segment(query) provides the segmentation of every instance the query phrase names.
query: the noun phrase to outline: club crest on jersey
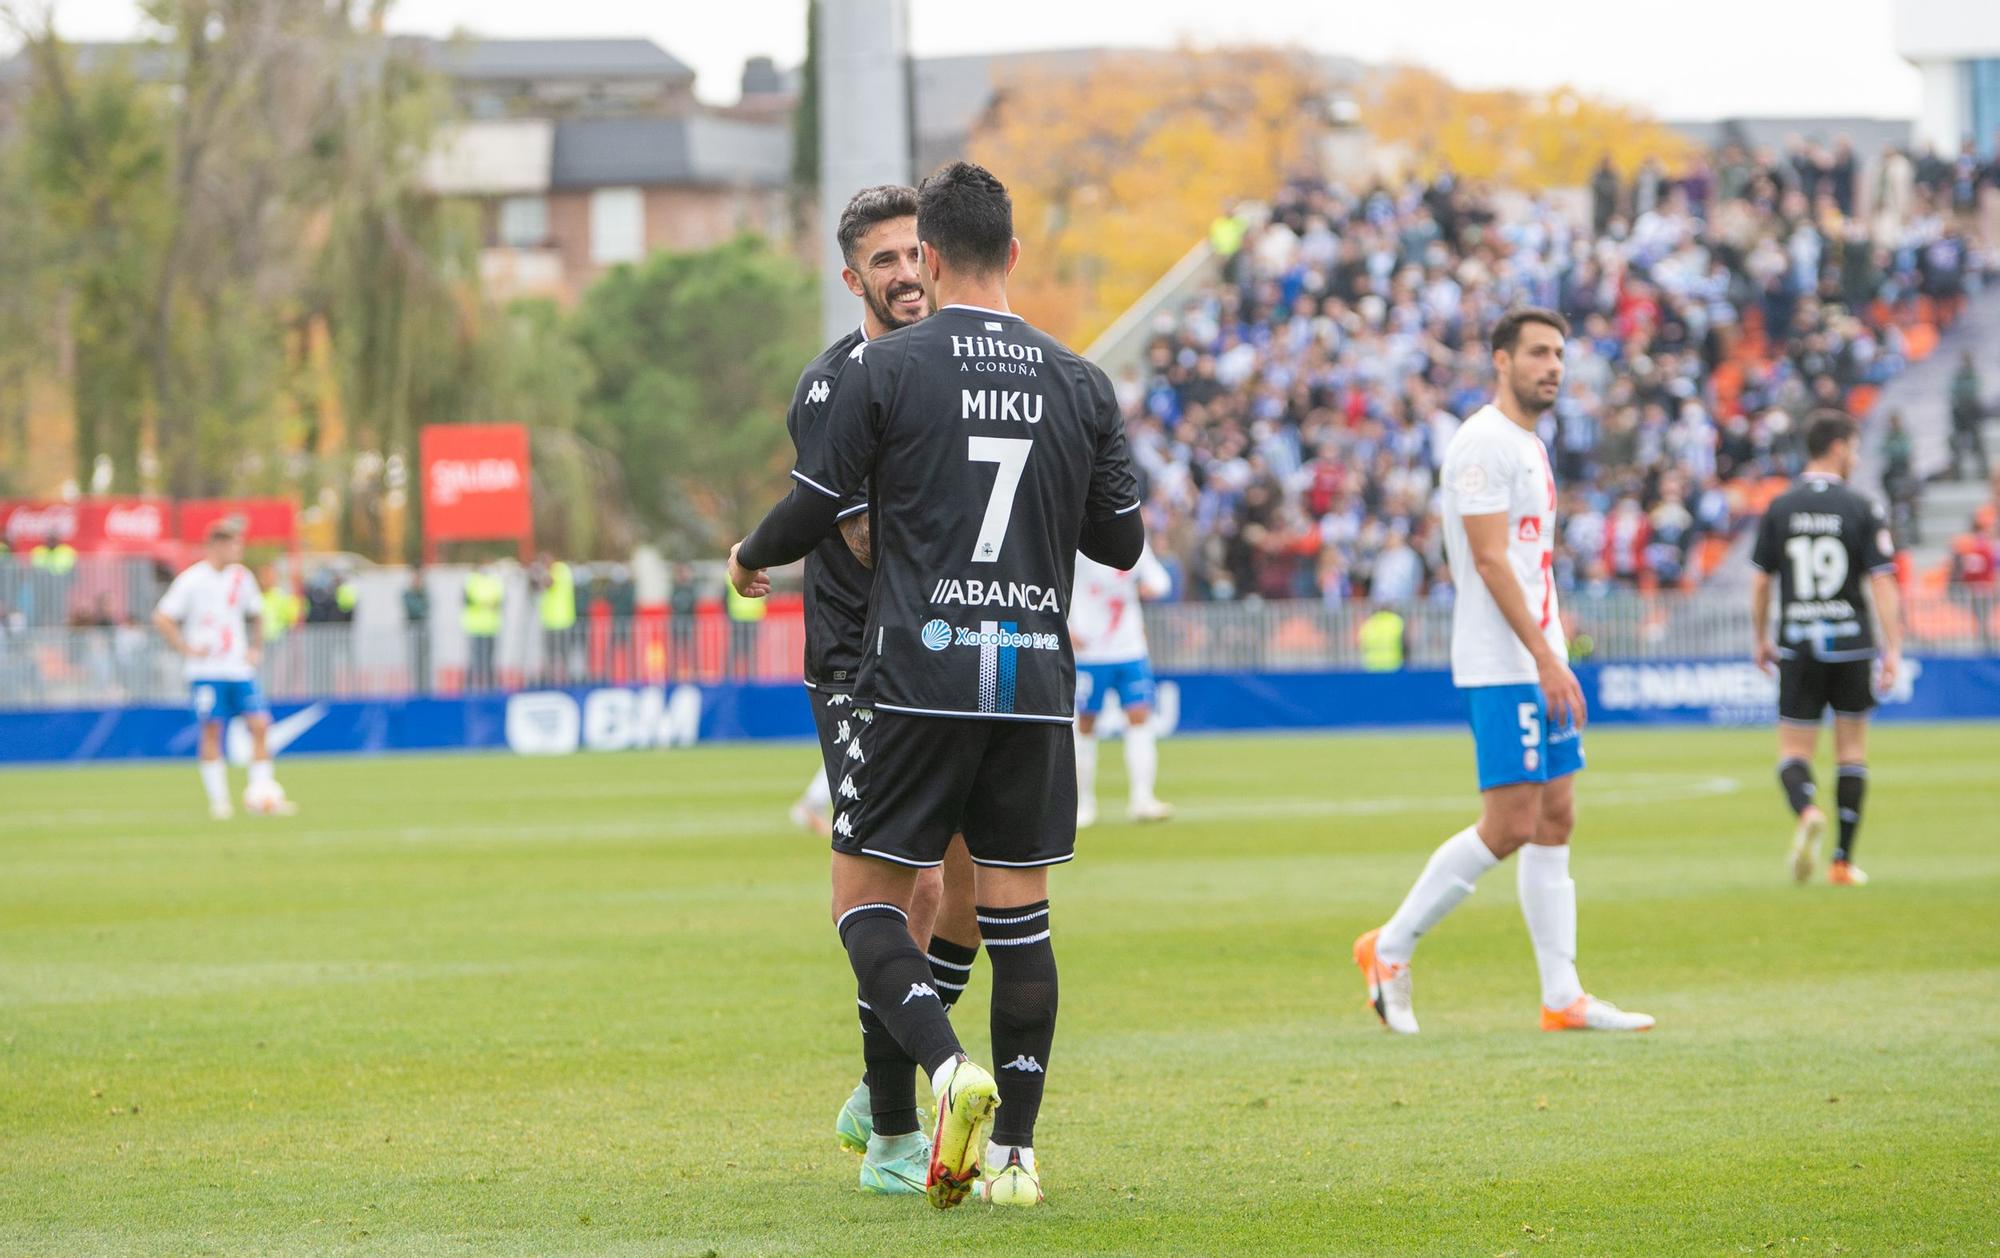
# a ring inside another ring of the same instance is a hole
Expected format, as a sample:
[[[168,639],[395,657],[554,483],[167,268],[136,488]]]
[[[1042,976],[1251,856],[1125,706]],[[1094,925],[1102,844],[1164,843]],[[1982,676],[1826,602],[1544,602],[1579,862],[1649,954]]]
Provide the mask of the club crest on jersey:
[[[827,379],[816,380],[810,387],[805,399],[808,404],[817,404],[825,401],[830,396],[830,388]]]
[[[1060,614],[1057,590],[1030,583],[945,579],[936,582],[930,602],[940,606],[986,606],[1032,610]]]
[[[1517,529],[1517,536],[1520,541],[1532,543],[1539,542],[1541,535],[1541,521],[1539,516],[1527,516],[1520,520]]]

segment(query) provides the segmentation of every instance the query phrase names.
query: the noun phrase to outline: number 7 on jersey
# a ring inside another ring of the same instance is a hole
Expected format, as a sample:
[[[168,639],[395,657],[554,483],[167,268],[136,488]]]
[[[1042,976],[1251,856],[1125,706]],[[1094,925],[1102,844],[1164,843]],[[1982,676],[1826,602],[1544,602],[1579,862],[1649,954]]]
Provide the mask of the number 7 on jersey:
[[[1034,443],[1031,439],[970,436],[968,440],[968,459],[975,462],[995,462],[998,468],[971,559],[973,563],[998,562],[1014,507],[1017,490]]]

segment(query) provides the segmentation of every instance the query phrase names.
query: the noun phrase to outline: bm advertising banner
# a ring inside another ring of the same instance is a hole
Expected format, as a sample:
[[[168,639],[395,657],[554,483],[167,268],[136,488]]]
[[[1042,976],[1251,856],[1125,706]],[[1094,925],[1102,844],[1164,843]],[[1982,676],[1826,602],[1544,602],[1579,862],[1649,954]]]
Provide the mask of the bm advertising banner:
[[[328,701],[279,706],[269,740],[277,753],[354,754],[480,749],[540,756],[685,747],[704,743],[811,738],[813,727],[805,691],[794,683],[756,683],[541,690],[465,697]],[[1465,702],[1444,671],[1190,674],[1160,679],[1153,724],[1161,734],[1456,727],[1464,721]],[[1770,724],[1774,718],[1775,682],[1744,661],[1649,661],[1582,667],[1579,672],[1595,726]],[[0,711],[0,763],[64,762],[193,756],[197,732],[191,713],[183,707]],[[1913,659],[1876,714],[1884,720],[2000,720],[2000,659]],[[248,737],[238,724],[226,740],[232,758],[247,757]],[[1118,731],[1115,717],[1099,725],[1108,735]]]
[[[514,424],[427,425],[420,434],[420,451],[425,533],[428,541],[515,540],[527,538],[532,532],[529,435],[525,426]]]

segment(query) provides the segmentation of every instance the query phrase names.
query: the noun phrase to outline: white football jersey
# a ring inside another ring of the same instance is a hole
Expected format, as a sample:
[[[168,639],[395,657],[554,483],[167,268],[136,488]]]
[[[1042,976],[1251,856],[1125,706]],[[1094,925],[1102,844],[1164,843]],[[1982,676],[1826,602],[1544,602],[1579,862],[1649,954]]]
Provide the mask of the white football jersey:
[[[1472,415],[1447,444],[1442,471],[1442,507],[1447,555],[1455,591],[1451,650],[1454,685],[1465,687],[1538,682],[1539,675],[1532,656],[1508,624],[1475,567],[1463,518],[1505,512],[1508,526],[1508,557],[1530,613],[1557,656],[1566,658],[1567,648],[1553,581],[1553,554],[1558,494],[1546,449],[1538,436],[1522,429],[1491,404]]]
[[[182,637],[194,653],[185,659],[185,675],[189,680],[224,681],[250,680],[256,675],[247,658],[252,633],[246,621],[261,616],[261,591],[255,577],[241,563],[218,569],[205,559],[184,570],[170,586],[157,608],[181,626]]]
[[[1124,663],[1146,658],[1148,654],[1140,597],[1159,598],[1171,591],[1171,578],[1147,546],[1134,569],[1120,572],[1078,554],[1076,562],[1068,627],[1077,662],[1099,664]]]

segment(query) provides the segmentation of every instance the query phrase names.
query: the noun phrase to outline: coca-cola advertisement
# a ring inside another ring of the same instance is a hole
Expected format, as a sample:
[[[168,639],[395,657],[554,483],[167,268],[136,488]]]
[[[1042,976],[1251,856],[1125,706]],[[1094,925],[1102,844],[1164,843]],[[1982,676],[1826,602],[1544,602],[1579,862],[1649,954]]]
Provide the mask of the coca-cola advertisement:
[[[523,539],[532,533],[529,438],[525,426],[511,424],[427,425],[420,434],[426,540],[430,541]]]
[[[82,552],[115,551],[146,552],[172,537],[173,504],[163,500],[142,498],[101,498],[64,502],[0,500],[0,535],[14,551],[28,550],[53,538]]]

